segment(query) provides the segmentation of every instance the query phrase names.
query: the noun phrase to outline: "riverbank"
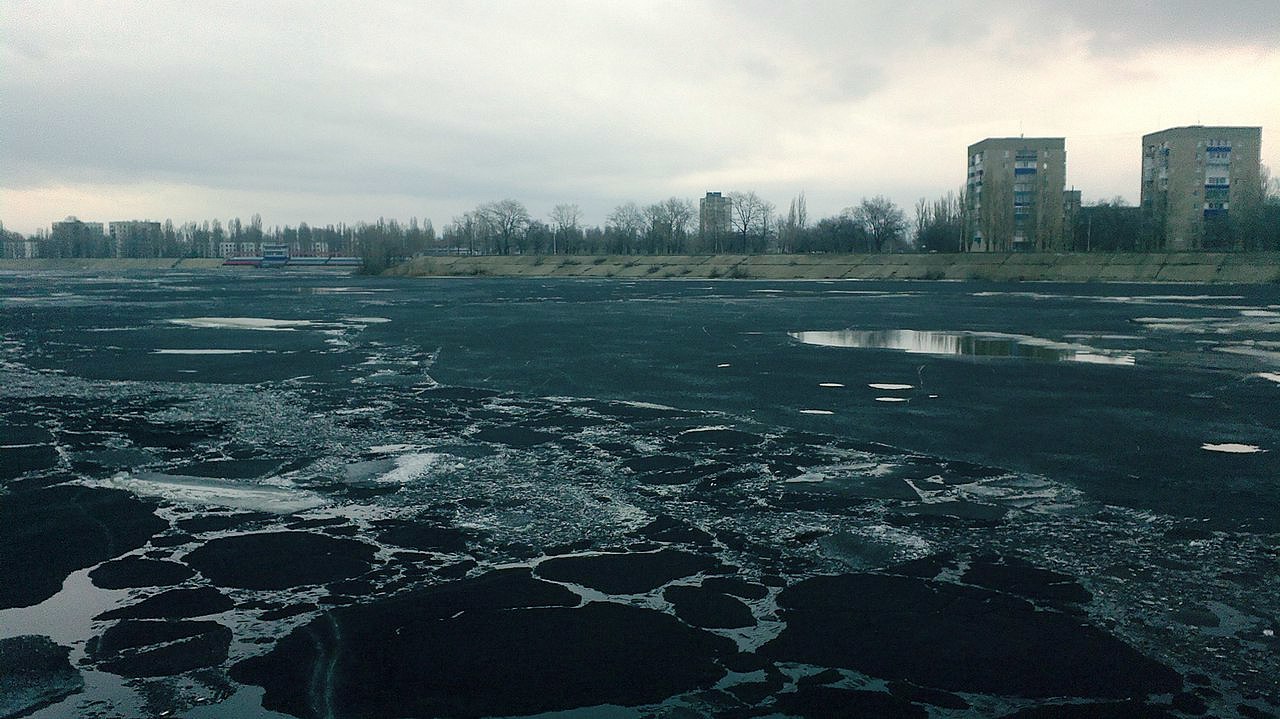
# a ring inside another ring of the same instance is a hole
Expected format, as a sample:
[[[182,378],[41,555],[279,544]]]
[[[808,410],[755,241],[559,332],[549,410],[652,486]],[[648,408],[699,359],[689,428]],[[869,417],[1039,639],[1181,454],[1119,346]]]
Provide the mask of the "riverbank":
[[[389,276],[446,276],[644,278],[837,279],[882,279],[1101,282],[1177,282],[1263,284],[1280,282],[1280,253],[1196,253],[930,254],[701,255],[693,256],[470,256],[420,257],[387,270]],[[221,258],[49,258],[41,259],[0,259],[0,271],[112,272],[154,270],[205,270],[236,271],[243,268],[225,267]]]
[[[389,270],[384,274],[400,276],[522,276],[553,277],[804,279],[881,279],[1100,282],[1173,282],[1258,284],[1280,282],[1280,253],[1196,253],[932,254],[751,255],[655,256],[496,256],[419,257]]]

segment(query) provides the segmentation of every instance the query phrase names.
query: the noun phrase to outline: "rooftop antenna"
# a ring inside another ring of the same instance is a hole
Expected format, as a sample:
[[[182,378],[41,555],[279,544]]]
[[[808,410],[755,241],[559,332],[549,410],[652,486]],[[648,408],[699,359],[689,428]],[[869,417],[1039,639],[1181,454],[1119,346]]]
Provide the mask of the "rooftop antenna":
[[[1024,133],[1023,120],[1019,119],[1019,135],[1020,139],[1025,137]]]

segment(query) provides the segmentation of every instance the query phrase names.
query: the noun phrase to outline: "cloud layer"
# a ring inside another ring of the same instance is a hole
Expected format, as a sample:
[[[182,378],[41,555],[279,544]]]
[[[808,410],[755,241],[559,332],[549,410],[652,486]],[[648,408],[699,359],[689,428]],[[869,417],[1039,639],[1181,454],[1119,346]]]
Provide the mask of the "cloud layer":
[[[903,205],[956,188],[963,182],[965,145],[991,135],[1066,136],[1069,180],[1090,198],[1137,195],[1139,137],[1145,132],[1191,123],[1264,125],[1264,161],[1280,166],[1271,138],[1280,123],[1280,15],[1271,0],[1206,7],[1204,3],[1169,2],[1115,10],[1114,3],[808,3],[311,3],[263,1],[255,4],[15,2],[0,18],[0,221],[28,233],[68,214],[103,220],[130,217],[197,219],[262,213],[268,223],[355,221],[383,216],[432,218],[438,225],[482,201],[515,196],[541,216],[558,202],[577,202],[596,223],[618,202],[697,196],[708,190],[753,189],[781,206],[803,189],[813,216],[832,213],[866,195],[886,194]]]

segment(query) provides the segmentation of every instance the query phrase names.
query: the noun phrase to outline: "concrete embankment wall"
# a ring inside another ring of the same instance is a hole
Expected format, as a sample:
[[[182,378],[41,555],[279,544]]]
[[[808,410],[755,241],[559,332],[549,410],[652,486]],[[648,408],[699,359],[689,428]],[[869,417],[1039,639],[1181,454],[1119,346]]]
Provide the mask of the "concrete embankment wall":
[[[683,256],[527,256],[421,257],[387,271],[389,275],[416,276],[523,276],[548,277],[819,279],[945,279],[1002,281],[1127,282],[1280,283],[1280,253],[1200,253],[985,254],[715,255]],[[60,258],[56,259],[0,259],[0,271],[44,271],[117,272],[135,270],[213,270],[235,272],[241,267],[223,267],[221,258],[174,259]]]
[[[1199,253],[959,254],[623,256],[529,256],[421,257],[389,270],[387,274],[409,276],[527,276],[550,277],[686,278],[817,279],[937,279],[1002,281],[1127,282],[1280,283],[1280,253]]]
[[[197,269],[201,270],[222,269],[223,260],[219,258],[41,258],[39,259],[0,259],[0,270],[17,271],[87,271],[114,272],[136,270],[163,270],[167,269],[190,270]]]

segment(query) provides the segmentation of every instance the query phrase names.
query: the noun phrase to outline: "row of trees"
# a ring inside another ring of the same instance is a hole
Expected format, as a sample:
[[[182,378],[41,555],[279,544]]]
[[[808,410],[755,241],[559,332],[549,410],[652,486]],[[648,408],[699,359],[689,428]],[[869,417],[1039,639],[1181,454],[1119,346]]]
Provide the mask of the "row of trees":
[[[631,201],[617,206],[607,214],[604,226],[584,226],[580,207],[573,204],[556,205],[546,220],[535,219],[521,202],[510,199],[486,203],[455,218],[441,230],[441,245],[471,254],[669,254],[803,252],[867,252],[908,250],[906,214],[884,196],[868,199],[812,226],[808,222],[804,193],[793,199],[786,217],[778,215],[773,205],[752,192],[734,192],[726,194],[727,212],[699,211],[690,200],[674,197],[642,206]]]

